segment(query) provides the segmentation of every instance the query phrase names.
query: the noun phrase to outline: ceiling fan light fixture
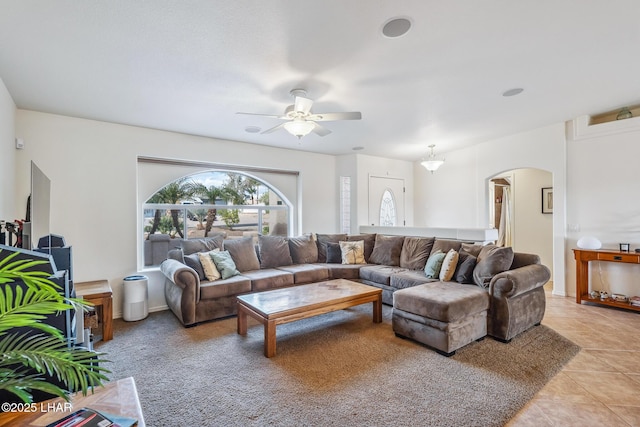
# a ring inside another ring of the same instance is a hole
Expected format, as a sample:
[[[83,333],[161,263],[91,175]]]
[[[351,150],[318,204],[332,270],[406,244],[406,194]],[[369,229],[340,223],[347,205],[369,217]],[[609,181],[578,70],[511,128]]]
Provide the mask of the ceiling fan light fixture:
[[[436,159],[435,157],[434,150],[435,144],[429,145],[430,151],[427,160],[422,161],[421,164],[424,168],[432,173],[437,170],[438,170],[440,166],[444,163],[445,159]]]
[[[309,134],[313,130],[315,126],[314,122],[303,120],[295,120],[284,123],[284,128],[291,134],[298,137],[299,139]]]

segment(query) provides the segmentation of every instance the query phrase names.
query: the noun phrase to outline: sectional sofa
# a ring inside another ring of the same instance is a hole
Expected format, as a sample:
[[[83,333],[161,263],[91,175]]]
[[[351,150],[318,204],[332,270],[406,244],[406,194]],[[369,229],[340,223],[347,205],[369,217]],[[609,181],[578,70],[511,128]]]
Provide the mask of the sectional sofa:
[[[222,236],[181,241],[181,248],[171,251],[168,259],[162,262],[161,270],[165,276],[165,295],[167,304],[184,326],[193,326],[199,323],[236,314],[236,295],[338,278],[350,279],[381,288],[383,292],[383,304],[394,305],[394,294],[400,307],[394,308],[394,329],[398,335],[408,336],[448,354],[484,332],[504,342],[541,321],[545,310],[545,298],[543,286],[550,278],[550,272],[537,255],[516,253],[510,248],[477,245],[455,240],[426,237],[377,235],[311,234],[295,237],[259,236],[256,244],[254,238],[226,239]],[[210,258],[221,265],[224,273],[212,276],[207,265]],[[218,262],[222,255],[231,260],[232,268],[229,272],[225,264]],[[461,332],[466,337],[453,344],[452,338]],[[474,332],[468,332],[470,321],[476,325]],[[437,344],[443,334],[447,337],[444,344]],[[465,311],[474,311],[472,321]],[[421,332],[413,336],[417,324]],[[396,312],[405,317],[396,319]],[[428,337],[421,340],[420,333]]]

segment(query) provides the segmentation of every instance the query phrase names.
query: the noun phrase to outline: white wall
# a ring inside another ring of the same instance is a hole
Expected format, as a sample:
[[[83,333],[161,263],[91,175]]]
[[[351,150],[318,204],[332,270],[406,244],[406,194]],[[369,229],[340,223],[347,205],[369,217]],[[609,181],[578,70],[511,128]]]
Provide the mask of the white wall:
[[[565,124],[561,123],[490,141],[465,149],[445,153],[446,161],[440,169],[432,174],[425,170],[418,161],[414,163],[415,205],[415,221],[417,226],[436,227],[489,227],[488,188],[487,181],[493,176],[512,169],[533,168],[551,172],[553,177],[554,197],[553,232],[553,268],[554,294],[565,295],[565,276],[564,263],[565,231],[566,149]]]
[[[404,180],[406,190],[405,197],[405,216],[406,226],[412,226],[414,221],[414,201],[413,166],[412,162],[384,158],[360,154],[351,154],[337,157],[338,176],[350,176],[352,184],[351,205],[351,230],[352,234],[358,233],[359,227],[363,225],[369,225],[368,210],[369,176],[379,176],[393,178],[398,178]]]
[[[14,157],[16,149],[15,146],[15,124],[16,106],[12,98],[5,87],[4,83],[0,78],[0,183],[0,219],[7,220],[22,219],[25,213],[26,203],[22,205],[22,211],[15,205],[15,166]]]
[[[25,204],[29,191],[29,161],[34,160],[52,181],[51,232],[62,235],[73,248],[75,281],[108,279],[114,291],[114,315],[120,316],[122,307],[121,294],[122,280],[125,276],[137,273],[137,218],[141,201],[137,199],[137,156],[144,156],[194,160],[300,171],[301,232],[335,233],[338,228],[338,219],[336,158],[331,156],[208,138],[22,110],[16,110],[16,133],[24,139],[26,148],[15,153],[16,200],[18,204]],[[165,308],[162,280],[159,272],[144,272],[150,279],[150,310]]]
[[[514,185],[513,199],[514,204],[513,217],[513,249],[519,252],[539,254],[542,264],[548,266],[553,272],[553,216],[541,213],[541,187],[552,187],[552,177],[551,173],[537,169],[518,169],[513,171]]]
[[[572,250],[581,236],[596,236],[602,243],[603,249],[619,250],[619,243],[630,243],[632,251],[640,246],[640,180],[638,174],[640,160],[640,117],[621,121],[585,128],[578,135],[570,129],[567,147],[568,156],[567,177],[567,222],[571,227],[568,232],[566,259],[570,295],[575,296],[575,261]],[[621,293],[628,295],[640,295],[640,265],[591,262],[591,279],[592,289]],[[577,124],[573,122],[569,126]]]

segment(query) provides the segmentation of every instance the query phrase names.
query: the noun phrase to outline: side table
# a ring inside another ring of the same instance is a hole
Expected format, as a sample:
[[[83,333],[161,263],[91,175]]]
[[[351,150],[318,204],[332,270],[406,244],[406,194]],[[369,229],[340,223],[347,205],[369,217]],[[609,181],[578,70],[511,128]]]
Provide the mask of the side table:
[[[99,317],[102,324],[103,341],[110,341],[113,337],[113,328],[112,324],[113,320],[112,290],[107,280],[96,280],[98,281],[79,282],[75,283],[75,290],[77,297],[81,297],[85,300],[94,304],[96,308]]]

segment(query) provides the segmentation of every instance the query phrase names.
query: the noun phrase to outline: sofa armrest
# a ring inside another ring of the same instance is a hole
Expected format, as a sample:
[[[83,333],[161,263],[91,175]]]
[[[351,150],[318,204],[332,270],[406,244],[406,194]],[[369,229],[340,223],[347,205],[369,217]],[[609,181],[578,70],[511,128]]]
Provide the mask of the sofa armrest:
[[[194,295],[195,299],[194,303],[198,303],[200,298],[200,280],[198,275],[195,270],[176,260],[172,259],[167,259],[161,263],[160,268],[165,277],[175,285],[188,292],[183,292],[184,295]]]
[[[496,275],[491,280],[489,288],[489,292],[492,297],[501,298],[511,298],[525,293],[533,289],[543,286],[548,282],[551,276],[550,271],[547,267],[541,264],[532,264],[526,266],[503,272]]]

